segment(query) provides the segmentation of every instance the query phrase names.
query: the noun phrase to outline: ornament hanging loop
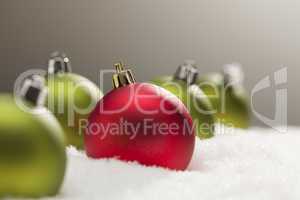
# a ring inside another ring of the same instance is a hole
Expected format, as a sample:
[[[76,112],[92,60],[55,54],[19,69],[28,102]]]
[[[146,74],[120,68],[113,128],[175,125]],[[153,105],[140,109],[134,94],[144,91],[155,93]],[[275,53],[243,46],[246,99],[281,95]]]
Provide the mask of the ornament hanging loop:
[[[119,73],[124,70],[124,66],[122,62],[118,62],[120,63],[116,63],[115,66],[117,72]]]

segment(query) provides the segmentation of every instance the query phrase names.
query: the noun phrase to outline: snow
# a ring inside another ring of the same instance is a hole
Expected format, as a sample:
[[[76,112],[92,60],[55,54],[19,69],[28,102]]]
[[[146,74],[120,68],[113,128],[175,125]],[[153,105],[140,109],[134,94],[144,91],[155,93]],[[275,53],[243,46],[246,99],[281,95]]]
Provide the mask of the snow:
[[[246,131],[242,130],[235,130],[230,134],[220,134],[212,139],[197,141],[193,158],[187,171],[173,171],[155,167],[148,167],[142,166],[137,163],[127,163],[113,159],[94,160],[87,158],[83,152],[79,152],[72,147],[68,148],[68,167],[65,181],[59,195],[51,199],[101,199],[105,200],[114,199],[136,200],[145,199],[181,200],[185,199],[192,200],[259,200],[266,199],[275,200],[292,199],[300,200],[300,128],[289,127],[287,133],[279,133],[272,129],[252,128]]]

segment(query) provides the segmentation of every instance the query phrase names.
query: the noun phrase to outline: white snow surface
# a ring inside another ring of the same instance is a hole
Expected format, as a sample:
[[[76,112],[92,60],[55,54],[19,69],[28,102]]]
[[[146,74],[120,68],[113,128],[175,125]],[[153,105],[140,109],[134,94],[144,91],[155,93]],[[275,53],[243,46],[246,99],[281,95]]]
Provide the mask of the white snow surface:
[[[165,200],[253,200],[300,200],[300,128],[289,127],[287,133],[279,133],[272,129],[254,128],[247,130],[234,130],[234,134],[219,134],[211,139],[197,141],[192,161],[186,171],[174,171],[156,167],[148,167],[133,163],[128,163],[114,159],[105,159],[95,160],[87,158],[85,154],[71,147],[68,148],[68,166],[64,184],[59,195],[48,199],[85,199],[90,200],[97,199],[108,200],[112,199],[139,200],[145,199],[150,200],[160,199]]]

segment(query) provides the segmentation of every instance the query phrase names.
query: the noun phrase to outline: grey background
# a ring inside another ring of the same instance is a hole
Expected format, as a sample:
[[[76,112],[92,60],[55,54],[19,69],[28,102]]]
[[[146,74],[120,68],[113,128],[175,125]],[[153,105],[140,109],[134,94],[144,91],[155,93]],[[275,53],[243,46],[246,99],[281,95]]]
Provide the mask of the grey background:
[[[246,75],[245,85],[250,90],[259,80],[284,66],[288,67],[288,83],[278,88],[288,88],[288,123],[292,125],[300,125],[299,115],[299,80],[298,76],[300,64],[300,2],[293,0],[253,0],[249,1],[229,0],[189,0],[179,1],[171,0],[155,1],[145,0],[79,1],[53,0],[49,1],[31,0],[22,1],[12,0],[0,0],[0,67],[1,71],[0,88],[2,92],[11,92],[14,81],[19,74],[27,69],[45,64],[49,54],[54,50],[64,51],[71,57],[74,71],[83,75],[98,83],[98,70],[103,69],[110,69],[113,63],[121,59],[132,66],[138,80],[145,81],[162,74],[172,74],[178,65],[185,59],[196,59],[201,74],[213,71],[220,71],[223,64],[236,61],[243,65]],[[256,110],[268,116],[273,116],[275,111],[275,86],[256,94],[254,102]],[[111,87],[111,81],[107,78],[105,86],[106,90]],[[253,121],[254,125],[263,125],[254,117]]]

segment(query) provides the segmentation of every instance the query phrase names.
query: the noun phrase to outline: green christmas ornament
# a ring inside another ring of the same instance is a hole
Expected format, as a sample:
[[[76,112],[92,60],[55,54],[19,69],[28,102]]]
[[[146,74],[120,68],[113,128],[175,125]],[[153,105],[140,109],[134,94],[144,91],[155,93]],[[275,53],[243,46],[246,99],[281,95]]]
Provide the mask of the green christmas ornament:
[[[213,73],[205,75],[199,78],[197,82],[199,86],[209,98],[212,103],[214,110],[216,110],[215,117],[218,123],[224,124],[228,126],[240,128],[248,128],[250,123],[250,109],[248,97],[246,90],[243,85],[244,74],[240,66],[236,64],[230,64],[225,66],[222,73]]]
[[[0,95],[0,108],[3,114],[0,117],[0,197],[22,197],[31,198],[36,197],[49,196],[57,194],[62,184],[64,177],[66,165],[66,155],[64,143],[64,134],[59,124],[56,119],[43,105],[47,94],[46,89],[43,85],[43,78],[39,76],[33,76],[32,79],[26,79],[22,88],[19,96],[15,98],[7,94]],[[19,103],[17,105],[14,100]]]
[[[71,66],[69,58],[66,55],[57,53],[53,53],[48,63],[48,80],[47,84],[49,89],[48,108],[54,113],[64,130],[66,138],[66,145],[72,145],[80,149],[84,149],[83,137],[85,128],[89,114],[94,108],[99,99],[102,98],[103,94],[95,84],[86,78],[71,72]]]
[[[198,76],[197,70],[193,61],[186,61],[183,65],[179,66],[176,72],[173,76],[164,76],[153,79],[151,82],[159,86],[164,88],[172,93],[178,97],[185,104],[189,111],[193,119],[194,125],[197,131],[197,135],[202,139],[209,138],[214,135],[214,117],[212,113],[212,106],[208,98],[200,88],[195,84],[197,80]]]

